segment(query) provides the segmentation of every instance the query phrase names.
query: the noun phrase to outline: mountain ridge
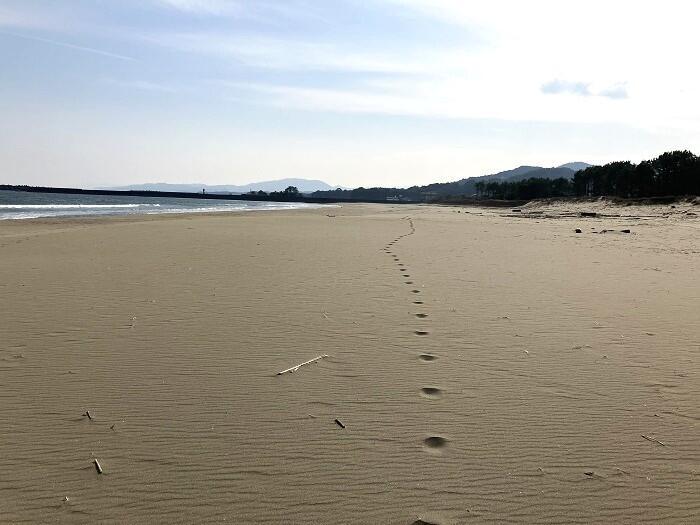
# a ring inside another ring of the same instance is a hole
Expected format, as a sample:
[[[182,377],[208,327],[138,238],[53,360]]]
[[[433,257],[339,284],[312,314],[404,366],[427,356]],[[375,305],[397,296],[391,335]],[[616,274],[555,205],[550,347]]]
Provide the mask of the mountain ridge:
[[[209,193],[247,193],[251,191],[263,191],[267,192],[282,191],[289,186],[295,186],[301,193],[311,193],[315,191],[326,191],[340,188],[340,186],[333,186],[320,180],[293,178],[256,182],[243,185],[214,185],[191,183],[184,183],[180,184],[160,182],[156,183],[146,183],[112,187],[97,188],[118,191],[132,190],[141,191],[155,191],[200,193],[203,189]]]

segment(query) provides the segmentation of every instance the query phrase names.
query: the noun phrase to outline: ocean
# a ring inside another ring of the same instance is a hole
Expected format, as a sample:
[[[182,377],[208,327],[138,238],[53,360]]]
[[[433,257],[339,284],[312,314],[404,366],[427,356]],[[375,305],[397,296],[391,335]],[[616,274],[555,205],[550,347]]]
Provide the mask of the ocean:
[[[16,219],[29,219],[45,217],[62,217],[144,215],[172,213],[231,212],[263,210],[283,210],[321,207],[325,205],[291,202],[269,202],[226,200],[123,196],[103,195],[81,195],[8,191],[0,190],[0,220]]]

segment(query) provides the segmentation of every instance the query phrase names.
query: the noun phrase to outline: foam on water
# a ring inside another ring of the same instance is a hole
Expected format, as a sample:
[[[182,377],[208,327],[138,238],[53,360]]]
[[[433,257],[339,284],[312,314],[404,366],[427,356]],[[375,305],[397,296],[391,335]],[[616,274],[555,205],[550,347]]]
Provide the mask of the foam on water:
[[[0,191],[0,220],[16,220],[42,218],[117,215],[178,213],[197,213],[281,210],[318,207],[323,205],[292,202],[268,202],[172,198],[162,197],[147,197],[55,194],[22,192]]]
[[[0,209],[94,209],[117,208],[157,207],[162,206],[159,204],[148,204],[134,203],[132,204],[0,204]]]

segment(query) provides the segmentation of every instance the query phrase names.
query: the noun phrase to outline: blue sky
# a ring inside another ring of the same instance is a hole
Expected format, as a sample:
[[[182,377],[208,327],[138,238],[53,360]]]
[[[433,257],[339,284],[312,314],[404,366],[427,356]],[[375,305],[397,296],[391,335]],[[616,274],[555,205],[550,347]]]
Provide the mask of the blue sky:
[[[146,182],[191,182],[233,184],[287,177],[318,178],[340,186],[409,185],[464,178],[528,164],[551,166],[578,159],[596,163],[619,159],[642,160],[669,149],[688,148],[700,153],[700,108],[695,99],[700,87],[696,56],[695,25],[700,9],[688,2],[509,0],[474,2],[451,0],[0,0],[0,182],[88,187]]]

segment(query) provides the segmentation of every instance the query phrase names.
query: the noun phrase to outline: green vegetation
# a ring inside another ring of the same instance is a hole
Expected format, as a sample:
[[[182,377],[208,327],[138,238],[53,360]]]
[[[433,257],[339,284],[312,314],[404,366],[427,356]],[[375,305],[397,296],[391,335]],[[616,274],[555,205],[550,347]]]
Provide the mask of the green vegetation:
[[[291,200],[297,199],[303,197],[303,196],[296,186],[289,186],[284,189],[286,190],[280,191],[266,192],[261,190],[257,191],[252,191],[248,192],[248,195],[253,196],[265,197],[274,198],[282,200]]]
[[[591,166],[576,172],[581,162],[554,168],[541,168],[525,166],[497,174],[470,178],[448,183],[441,183],[405,188],[358,188],[351,190],[314,191],[313,197],[355,200],[382,200],[397,201],[404,200],[436,202],[479,199],[502,200],[524,200],[557,197],[610,196],[629,198],[692,195],[700,195],[700,158],[689,151],[672,151],[636,165],[628,161],[614,162],[601,166]]]
[[[669,196],[694,195],[700,194],[700,158],[689,151],[675,151],[665,153],[652,160],[642,162],[636,165],[627,161],[614,162],[601,166],[592,166],[577,172],[571,180],[560,178],[555,179],[531,178],[514,182],[479,182],[475,184],[477,198],[512,200],[523,200],[554,197],[611,196],[626,198],[639,198]]]
[[[480,182],[476,183],[477,198],[484,198],[502,200],[526,200],[551,197],[562,197],[571,196],[573,186],[570,180],[563,178],[552,179],[536,178],[529,178],[515,182]]]
[[[689,151],[674,151],[665,153],[650,161],[644,161],[637,165],[627,162],[615,162],[601,166],[595,166],[577,173],[573,182],[575,194],[587,196],[612,195],[622,197],[641,197],[695,195],[700,194],[700,158]]]

